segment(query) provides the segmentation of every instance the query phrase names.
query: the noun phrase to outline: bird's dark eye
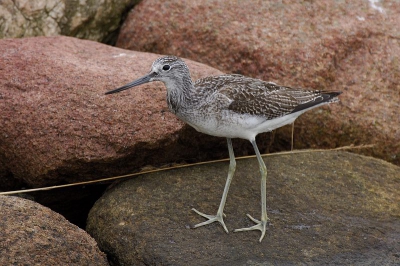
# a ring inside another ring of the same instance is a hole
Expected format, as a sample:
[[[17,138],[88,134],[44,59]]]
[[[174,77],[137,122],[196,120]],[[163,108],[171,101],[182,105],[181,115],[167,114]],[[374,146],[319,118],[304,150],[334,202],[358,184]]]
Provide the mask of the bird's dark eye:
[[[171,70],[170,69],[170,65],[164,65],[162,69],[165,71]]]

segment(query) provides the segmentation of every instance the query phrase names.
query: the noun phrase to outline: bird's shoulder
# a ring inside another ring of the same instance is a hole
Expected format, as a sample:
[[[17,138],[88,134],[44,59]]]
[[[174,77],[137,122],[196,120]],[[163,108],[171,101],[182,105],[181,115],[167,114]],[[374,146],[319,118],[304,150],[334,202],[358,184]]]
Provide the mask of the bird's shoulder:
[[[289,87],[280,86],[275,83],[271,82],[267,82],[259,79],[248,77],[242,75],[236,74],[225,74],[227,75],[213,76],[207,77],[200,79],[195,82],[195,88],[206,91],[209,94],[215,93],[218,94],[222,94],[234,101],[237,100],[241,101],[262,100],[267,96],[271,94],[283,94],[293,89]]]

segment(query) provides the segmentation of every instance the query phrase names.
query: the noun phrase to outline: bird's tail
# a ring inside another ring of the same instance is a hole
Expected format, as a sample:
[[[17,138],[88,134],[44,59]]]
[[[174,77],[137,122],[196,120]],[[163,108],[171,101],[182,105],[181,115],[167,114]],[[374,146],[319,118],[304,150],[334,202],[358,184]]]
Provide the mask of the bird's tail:
[[[339,91],[335,91],[337,92],[323,92],[322,95],[323,99],[322,102],[332,103],[337,102],[339,102],[339,98],[336,96],[338,96],[343,93]]]

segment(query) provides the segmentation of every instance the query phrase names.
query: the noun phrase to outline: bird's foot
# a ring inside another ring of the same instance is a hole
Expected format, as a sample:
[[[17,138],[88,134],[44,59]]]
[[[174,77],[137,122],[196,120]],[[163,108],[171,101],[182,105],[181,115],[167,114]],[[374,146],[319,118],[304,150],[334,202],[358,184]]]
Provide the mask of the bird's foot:
[[[235,229],[234,232],[247,231],[256,230],[260,230],[261,232],[261,236],[259,240],[259,242],[261,242],[265,235],[266,231],[266,227],[268,224],[269,218],[266,217],[260,221],[261,220],[254,219],[251,215],[247,214],[248,217],[255,223],[256,223],[255,225],[247,228]]]
[[[193,228],[195,228],[209,224],[215,222],[219,222],[223,227],[227,234],[228,232],[228,230],[223,220],[223,216],[225,216],[225,214],[221,213],[217,213],[217,215],[208,215],[201,212],[193,208],[192,209],[193,211],[207,219],[208,219],[207,221],[200,223],[196,224]]]

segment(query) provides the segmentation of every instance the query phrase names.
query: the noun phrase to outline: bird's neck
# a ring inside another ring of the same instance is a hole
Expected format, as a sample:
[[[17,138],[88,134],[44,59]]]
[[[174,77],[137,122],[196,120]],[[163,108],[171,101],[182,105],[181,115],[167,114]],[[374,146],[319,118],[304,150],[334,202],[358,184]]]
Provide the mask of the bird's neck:
[[[191,80],[190,76],[183,76],[178,79],[174,79],[174,80],[170,82],[166,82],[165,84],[167,88],[167,101],[169,110],[175,114],[180,112],[179,111],[193,104],[194,95],[195,91],[192,80]]]

